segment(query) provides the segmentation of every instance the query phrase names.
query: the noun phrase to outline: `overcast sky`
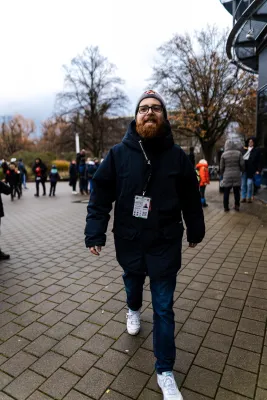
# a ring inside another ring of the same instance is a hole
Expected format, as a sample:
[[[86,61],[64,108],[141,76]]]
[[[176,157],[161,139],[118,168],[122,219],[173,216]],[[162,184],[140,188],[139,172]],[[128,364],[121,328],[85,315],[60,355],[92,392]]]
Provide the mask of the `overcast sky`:
[[[147,85],[146,80],[151,76],[151,68],[157,54],[157,48],[176,33],[192,32],[209,24],[216,24],[221,28],[231,27],[231,17],[224,9],[219,0],[96,0],[1,0],[1,16],[0,31],[1,43],[0,82],[0,116],[20,113],[39,122],[50,116],[54,111],[55,94],[62,90],[64,77],[62,65],[67,64],[87,46],[98,45],[102,54],[118,67],[117,75],[125,80],[125,89],[132,103],[129,111],[133,112],[136,99]]]

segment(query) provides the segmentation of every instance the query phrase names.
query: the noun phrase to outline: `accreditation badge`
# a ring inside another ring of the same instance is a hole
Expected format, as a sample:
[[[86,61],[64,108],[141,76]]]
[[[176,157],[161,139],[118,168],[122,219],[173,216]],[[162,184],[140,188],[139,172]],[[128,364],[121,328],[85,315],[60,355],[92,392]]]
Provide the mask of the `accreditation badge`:
[[[142,196],[135,196],[135,199],[133,212],[133,216],[138,218],[147,219],[148,217],[149,212],[151,208],[151,198]]]

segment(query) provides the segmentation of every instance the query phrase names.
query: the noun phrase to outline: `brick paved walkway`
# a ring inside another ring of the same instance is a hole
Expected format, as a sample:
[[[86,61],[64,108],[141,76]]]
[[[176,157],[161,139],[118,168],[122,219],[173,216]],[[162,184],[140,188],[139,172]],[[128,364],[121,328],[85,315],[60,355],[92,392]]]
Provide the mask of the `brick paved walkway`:
[[[138,337],[129,337],[125,331],[125,292],[122,285],[121,270],[117,263],[111,234],[100,258],[91,257],[84,247],[83,234],[86,207],[84,203],[72,202],[80,198],[71,196],[69,187],[64,183],[59,185],[58,197],[33,199],[33,185],[20,202],[11,203],[8,198],[4,198],[6,215],[3,220],[2,249],[12,254],[10,261],[0,263],[0,400],[46,400],[53,399],[76,400],[100,399],[105,400],[125,400],[129,399],[150,400],[162,399],[155,380],[152,346],[152,314],[150,293],[147,286],[144,292],[144,302],[142,316],[142,329]],[[177,361],[175,367],[175,372],[185,400],[224,400],[267,399],[267,346],[266,324],[267,310],[267,208],[259,203],[244,207],[253,213],[223,213],[220,199],[216,189],[208,188],[209,208],[205,210],[207,229],[205,241],[195,249],[183,248],[183,268],[178,277],[175,301]]]

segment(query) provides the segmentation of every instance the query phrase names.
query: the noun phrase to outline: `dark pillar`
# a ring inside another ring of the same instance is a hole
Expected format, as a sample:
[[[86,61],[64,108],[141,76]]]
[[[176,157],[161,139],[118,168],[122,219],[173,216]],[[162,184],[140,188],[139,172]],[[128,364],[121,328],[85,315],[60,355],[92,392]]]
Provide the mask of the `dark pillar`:
[[[263,175],[264,184],[267,184],[267,42],[264,48],[264,45],[259,54],[259,79],[258,102],[257,130],[257,135],[258,143],[262,150],[262,158],[264,170]]]

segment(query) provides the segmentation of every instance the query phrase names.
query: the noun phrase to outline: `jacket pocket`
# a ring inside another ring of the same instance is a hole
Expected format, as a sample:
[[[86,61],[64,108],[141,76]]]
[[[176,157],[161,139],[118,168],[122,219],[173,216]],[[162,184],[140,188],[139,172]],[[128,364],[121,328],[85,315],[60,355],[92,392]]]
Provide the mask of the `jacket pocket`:
[[[182,221],[178,221],[174,223],[165,227],[162,229],[162,233],[165,239],[171,240],[174,239],[182,239],[183,235],[184,229]]]
[[[121,224],[114,224],[113,230],[112,230],[115,236],[117,236],[123,239],[129,240],[133,240],[138,236],[138,232],[135,228],[126,226]]]

